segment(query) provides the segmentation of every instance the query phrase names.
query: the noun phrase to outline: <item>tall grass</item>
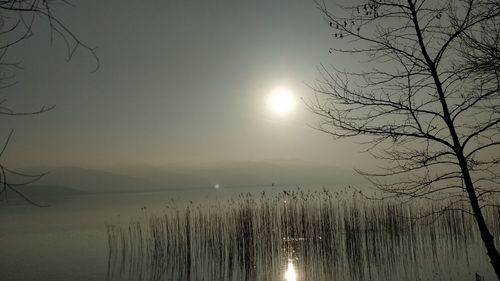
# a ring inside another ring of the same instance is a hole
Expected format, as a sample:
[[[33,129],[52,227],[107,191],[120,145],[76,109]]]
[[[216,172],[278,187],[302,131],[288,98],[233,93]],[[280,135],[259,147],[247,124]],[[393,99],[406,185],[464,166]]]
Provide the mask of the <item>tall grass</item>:
[[[236,199],[207,206],[190,204],[184,208],[175,208],[161,215],[152,216],[144,221],[135,221],[125,226],[108,225],[107,229],[109,245],[109,279],[154,280],[283,280],[283,273],[288,262],[294,262],[300,280],[407,280],[442,279],[441,273],[452,277],[451,272],[473,272],[484,269],[478,267],[477,257],[482,248],[473,218],[461,211],[434,212],[442,206],[437,205],[407,204],[364,200],[355,195],[343,196],[325,191],[307,192],[297,190],[283,192],[273,196],[243,194]],[[500,211],[494,209],[485,211],[497,239],[500,233]]]

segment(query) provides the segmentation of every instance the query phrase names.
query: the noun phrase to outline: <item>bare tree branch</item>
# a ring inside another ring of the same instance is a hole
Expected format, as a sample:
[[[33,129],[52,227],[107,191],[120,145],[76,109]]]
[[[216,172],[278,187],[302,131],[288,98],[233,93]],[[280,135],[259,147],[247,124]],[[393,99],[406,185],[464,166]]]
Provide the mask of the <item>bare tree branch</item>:
[[[454,0],[445,2],[408,0],[368,0],[331,12],[323,2],[315,2],[338,42],[328,52],[355,56],[361,59],[362,71],[340,70],[338,66],[329,68],[322,65],[319,70],[320,78],[312,87],[315,94],[314,99],[306,103],[307,107],[320,118],[317,129],[336,138],[364,137],[367,152],[387,165],[374,172],[358,171],[383,193],[378,199],[396,198],[406,202],[410,200],[452,201],[469,204],[452,206],[442,211],[465,207],[473,214],[491,262],[500,281],[500,256],[482,212],[483,208],[495,206],[500,207],[500,181],[498,177],[500,154],[492,148],[499,147],[500,141],[500,3],[492,0]]]

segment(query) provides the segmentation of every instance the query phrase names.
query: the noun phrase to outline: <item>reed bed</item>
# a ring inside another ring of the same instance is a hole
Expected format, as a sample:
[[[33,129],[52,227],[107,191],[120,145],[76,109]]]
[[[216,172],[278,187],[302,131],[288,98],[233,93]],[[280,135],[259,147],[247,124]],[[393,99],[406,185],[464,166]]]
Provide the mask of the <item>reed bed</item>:
[[[348,196],[332,193],[326,190],[308,192],[300,190],[284,191],[274,196],[243,194],[235,199],[210,205],[189,204],[184,208],[171,208],[163,214],[151,216],[145,220],[131,222],[127,225],[107,225],[109,251],[109,279],[152,280],[284,280],[284,272],[288,263],[294,263],[299,280],[441,280],[445,277],[468,275],[470,281],[475,271],[488,270],[487,263],[473,217],[461,211],[434,212],[441,207],[437,205],[407,204],[365,200],[353,193]],[[486,210],[486,216],[497,239],[500,233],[500,212],[496,209]],[[484,262],[477,261],[477,256],[484,258]]]

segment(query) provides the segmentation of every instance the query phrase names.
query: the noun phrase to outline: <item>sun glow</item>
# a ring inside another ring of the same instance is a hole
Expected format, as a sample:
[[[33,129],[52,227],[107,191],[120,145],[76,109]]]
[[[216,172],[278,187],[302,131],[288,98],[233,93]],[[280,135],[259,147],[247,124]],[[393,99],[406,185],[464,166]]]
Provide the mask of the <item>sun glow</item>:
[[[278,88],[271,92],[268,100],[268,104],[272,112],[278,115],[283,116],[288,114],[294,109],[295,105],[295,100],[290,90],[286,88]]]
[[[295,271],[294,266],[292,262],[289,262],[288,265],[287,271],[285,273],[285,280],[288,281],[295,281],[297,280],[297,276]]]

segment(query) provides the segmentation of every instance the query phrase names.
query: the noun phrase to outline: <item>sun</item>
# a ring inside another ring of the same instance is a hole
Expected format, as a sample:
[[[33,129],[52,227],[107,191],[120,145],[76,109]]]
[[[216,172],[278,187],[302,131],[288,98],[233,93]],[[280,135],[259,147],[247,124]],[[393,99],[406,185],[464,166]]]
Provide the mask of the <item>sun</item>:
[[[282,87],[276,89],[272,91],[268,99],[268,105],[271,111],[277,115],[284,116],[292,112],[295,106],[295,99],[291,92],[288,88]]]

